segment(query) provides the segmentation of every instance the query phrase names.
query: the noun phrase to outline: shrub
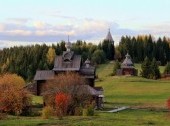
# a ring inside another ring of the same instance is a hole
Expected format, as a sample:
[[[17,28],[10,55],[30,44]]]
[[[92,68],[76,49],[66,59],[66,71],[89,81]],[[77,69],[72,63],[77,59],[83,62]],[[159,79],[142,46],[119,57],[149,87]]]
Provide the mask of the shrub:
[[[75,110],[74,115],[79,116],[81,116],[83,113],[83,108],[81,107],[75,107]]]
[[[71,96],[65,93],[61,93],[63,92],[59,93],[56,95],[56,107],[57,117],[58,115],[59,119],[63,119],[61,118],[67,114],[68,107],[71,101]]]
[[[7,114],[5,113],[0,113],[0,120],[8,119],[7,118]]]
[[[54,79],[47,82],[43,90],[47,93],[44,93],[43,97],[46,105],[53,107],[55,109],[59,107],[60,108],[62,108],[62,105],[59,105],[58,102],[61,104],[65,104],[66,107],[65,110],[61,110],[66,114],[62,115],[69,114],[74,115],[75,111],[75,108],[78,107],[83,106],[84,102],[90,99],[90,94],[89,90],[83,85],[88,85],[88,82],[83,77],[76,73],[68,72],[64,73],[62,73],[57,75]],[[67,100],[63,101],[63,98],[65,99],[65,98],[69,100]],[[60,113],[59,110],[61,109],[58,109],[57,112]],[[60,97],[64,97],[62,98]],[[68,107],[69,105],[69,109]]]
[[[83,109],[83,116],[94,116],[94,108],[91,106],[88,107]]]
[[[167,101],[167,107],[170,111],[170,97]]]
[[[117,74],[117,69],[120,69],[121,66],[118,60],[117,59],[114,63],[113,72],[112,74],[113,76]]]
[[[92,59],[93,63],[97,64],[101,64],[105,62],[106,60],[105,52],[102,50],[97,49],[92,55]]]
[[[50,117],[54,115],[54,111],[52,107],[48,106],[47,106],[43,108],[42,113],[42,117],[43,119],[47,119],[52,118]]]
[[[31,107],[31,96],[27,90],[23,89],[25,81],[24,83],[24,81],[21,77],[15,74],[5,74],[0,77],[0,111],[6,112],[9,113],[13,113],[17,115],[20,115],[23,111],[24,109],[29,107],[30,105]]]
[[[84,108],[82,114],[83,116],[87,116],[88,114],[87,115],[88,111],[87,113],[87,108]]]

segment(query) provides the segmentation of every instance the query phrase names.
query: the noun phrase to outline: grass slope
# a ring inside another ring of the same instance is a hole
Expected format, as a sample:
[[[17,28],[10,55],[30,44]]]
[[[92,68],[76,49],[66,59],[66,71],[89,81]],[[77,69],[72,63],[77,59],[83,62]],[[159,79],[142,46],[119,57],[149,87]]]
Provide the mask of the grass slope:
[[[165,108],[166,102],[166,101],[170,96],[169,89],[170,91],[170,84],[168,80],[153,80],[145,79],[141,77],[123,76],[110,76],[111,72],[112,74],[113,64],[109,63],[111,64],[104,64],[98,67],[97,72],[99,79],[96,83],[97,86],[101,86],[104,88],[105,100],[105,101],[113,104],[119,106],[126,105],[134,107],[152,107]],[[139,72],[140,66],[139,64],[136,65],[138,70]],[[160,69],[163,71],[163,68]]]
[[[109,108],[109,109],[113,108],[117,106],[131,106],[132,108],[136,108],[141,107],[146,109],[130,109],[116,113],[107,113],[103,111],[95,111],[96,115],[92,117],[72,116],[65,117],[63,120],[59,120],[55,117],[45,120],[40,117],[19,117],[11,116],[6,120],[0,120],[0,126],[41,126],[81,126],[153,126],[151,125],[158,126],[170,126],[170,113],[165,110],[166,101],[170,95],[169,91],[170,89],[170,84],[168,80],[164,81],[165,80],[150,80],[139,77],[121,76],[123,77],[114,76],[110,76],[113,68],[113,64],[102,64],[97,69],[97,73],[99,78],[96,82],[96,86],[102,86],[104,89],[105,100],[106,102],[105,106],[105,110]],[[34,104],[42,103],[42,97],[34,97]],[[136,68],[140,69],[140,65],[136,63]],[[161,67],[161,71],[163,71],[163,67]]]

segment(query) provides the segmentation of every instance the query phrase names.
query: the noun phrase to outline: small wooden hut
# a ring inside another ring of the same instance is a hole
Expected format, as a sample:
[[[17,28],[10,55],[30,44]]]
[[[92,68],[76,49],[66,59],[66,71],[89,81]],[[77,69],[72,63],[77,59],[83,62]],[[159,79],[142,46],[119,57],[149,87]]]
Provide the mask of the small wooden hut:
[[[130,75],[137,76],[137,69],[135,69],[134,65],[129,54],[127,53],[125,57],[126,57],[121,65],[121,69],[118,69],[117,71],[117,75]]]

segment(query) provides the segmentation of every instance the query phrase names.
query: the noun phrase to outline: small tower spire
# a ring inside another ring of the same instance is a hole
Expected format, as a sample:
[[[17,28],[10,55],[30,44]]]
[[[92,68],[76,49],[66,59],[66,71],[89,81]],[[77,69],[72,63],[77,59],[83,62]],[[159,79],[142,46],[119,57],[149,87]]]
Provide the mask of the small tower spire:
[[[71,46],[72,46],[70,41],[69,40],[69,34],[68,37],[68,42],[66,42],[65,47],[66,47],[66,51],[70,52],[71,48]]]
[[[111,34],[110,29],[109,27],[108,32],[108,33],[105,39],[106,40],[107,40],[113,43],[114,45],[114,41]]]

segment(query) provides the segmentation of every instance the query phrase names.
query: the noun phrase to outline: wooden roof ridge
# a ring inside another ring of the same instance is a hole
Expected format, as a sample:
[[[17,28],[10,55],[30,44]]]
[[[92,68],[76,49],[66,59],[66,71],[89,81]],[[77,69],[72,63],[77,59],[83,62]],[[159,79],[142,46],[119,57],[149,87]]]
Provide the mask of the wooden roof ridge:
[[[81,55],[73,55],[72,60],[71,61],[67,60],[69,61],[66,60],[66,61],[63,60],[63,56],[61,54],[60,56],[56,56],[54,63],[54,67],[53,70],[56,71],[79,71],[81,66]]]
[[[50,70],[37,70],[35,75],[34,80],[48,80],[53,79],[55,75],[54,71]]]

